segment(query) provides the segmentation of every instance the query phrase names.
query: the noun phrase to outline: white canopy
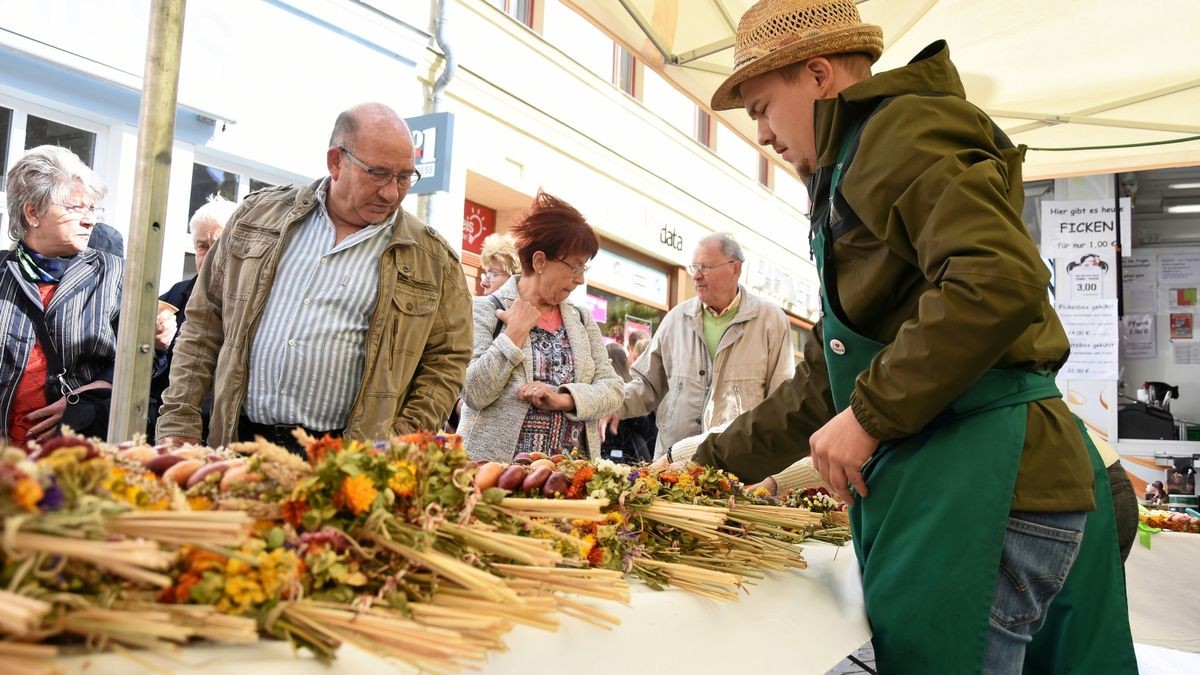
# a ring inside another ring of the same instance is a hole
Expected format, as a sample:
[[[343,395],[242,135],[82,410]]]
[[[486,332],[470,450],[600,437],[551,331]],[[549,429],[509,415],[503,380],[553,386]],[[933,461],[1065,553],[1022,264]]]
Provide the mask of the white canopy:
[[[857,0],[863,19],[883,27],[886,49],[875,71],[900,67],[930,42],[946,38],[970,100],[988,112],[1016,143],[1028,145],[1025,180],[1200,164],[1200,6],[1197,0],[901,0]],[[711,94],[730,71],[737,21],[754,0],[563,0],[707,109]],[[743,110],[715,113],[752,143],[754,128]],[[1189,139],[1185,142],[1140,147],[1056,152],[1036,148],[1109,146]]]

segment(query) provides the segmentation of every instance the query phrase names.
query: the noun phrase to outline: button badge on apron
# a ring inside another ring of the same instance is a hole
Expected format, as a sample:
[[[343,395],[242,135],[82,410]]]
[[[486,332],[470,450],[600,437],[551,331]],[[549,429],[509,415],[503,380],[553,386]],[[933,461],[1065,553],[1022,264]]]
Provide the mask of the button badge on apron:
[[[832,339],[829,343],[830,348],[833,353],[837,355],[844,355],[846,351],[846,348],[843,342],[837,339]]]

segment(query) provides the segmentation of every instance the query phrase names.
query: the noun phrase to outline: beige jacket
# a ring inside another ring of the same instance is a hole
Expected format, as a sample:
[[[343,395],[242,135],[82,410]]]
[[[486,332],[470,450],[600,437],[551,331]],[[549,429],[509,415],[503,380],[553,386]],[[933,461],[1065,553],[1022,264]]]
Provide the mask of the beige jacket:
[[[720,341],[715,359],[710,358],[704,343],[700,299],[692,298],[671,309],[654,335],[650,346],[631,367],[633,379],[625,385],[620,418],[637,417],[656,410],[658,430],[655,457],[662,456],[676,441],[724,423],[753,408],[780,384],[794,376],[795,364],[788,321],[780,308],[750,293],[743,286],[737,313]]]
[[[518,398],[517,391],[520,386],[533,380],[533,356],[530,341],[518,348],[504,332],[492,338],[497,322],[496,307],[487,296],[474,298],[474,356],[469,365],[462,394],[463,406],[458,430],[471,458],[506,462],[512,459],[529,406]],[[571,348],[575,367],[575,380],[558,388],[571,394],[575,403],[575,411],[566,414],[567,419],[586,421],[587,452],[593,459],[600,456],[599,420],[615,411],[621,402],[622,380],[612,367],[598,327],[589,314],[565,301],[559,307]],[[517,283],[521,276],[515,274],[495,294],[506,309],[518,298]]]
[[[380,265],[378,295],[367,332],[362,381],[347,419],[345,437],[363,440],[386,438],[391,434],[440,429],[461,389],[471,352],[471,303],[457,256],[434,230],[402,211],[397,217]],[[164,393],[156,437],[201,435],[200,404],[211,387],[214,395],[208,444],[215,447],[237,440],[237,427],[246,392],[250,348],[292,226],[306,218],[316,205],[319,181],[308,187],[284,186],[256,192],[242,201],[202,268],[186,309],[187,323],[176,343],[168,389]]]

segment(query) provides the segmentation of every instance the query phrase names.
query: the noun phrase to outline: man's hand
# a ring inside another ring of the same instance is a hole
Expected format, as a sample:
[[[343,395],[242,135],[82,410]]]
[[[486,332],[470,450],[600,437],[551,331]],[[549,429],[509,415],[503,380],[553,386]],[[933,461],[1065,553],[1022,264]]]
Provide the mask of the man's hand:
[[[751,485],[745,487],[746,491],[752,494],[759,489],[765,490],[769,495],[773,496],[777,495],[778,489],[777,481],[771,476],[769,476],[758,483]]]
[[[540,319],[541,314],[533,304],[519,297],[507,310],[500,309],[496,310],[497,319],[505,324],[504,333],[519,347],[523,347],[529,333],[537,324]]]
[[[853,496],[848,487],[852,485],[861,497],[865,498],[868,493],[866,484],[862,477],[861,469],[880,444],[863,429],[849,407],[832,419],[810,437],[810,445],[813,465],[840,498],[847,503],[853,503]]]
[[[175,314],[169,311],[164,310],[159,312],[156,317],[155,330],[155,347],[156,351],[163,352],[170,346],[174,339],[177,329],[177,320]]]
[[[613,434],[617,434],[620,421],[620,416],[618,411],[608,416],[600,418],[599,422],[600,440],[605,441],[609,433]]]

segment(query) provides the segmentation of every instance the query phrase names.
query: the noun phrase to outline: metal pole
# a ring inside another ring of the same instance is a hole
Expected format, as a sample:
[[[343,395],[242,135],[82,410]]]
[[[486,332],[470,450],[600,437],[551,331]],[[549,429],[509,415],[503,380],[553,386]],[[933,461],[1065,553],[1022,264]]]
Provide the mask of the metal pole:
[[[154,351],[154,332],[170,169],[186,0],[155,0],[152,4],[141,100],[133,203],[117,347],[117,353],[108,436],[110,442],[124,441],[145,430],[150,382]]]

